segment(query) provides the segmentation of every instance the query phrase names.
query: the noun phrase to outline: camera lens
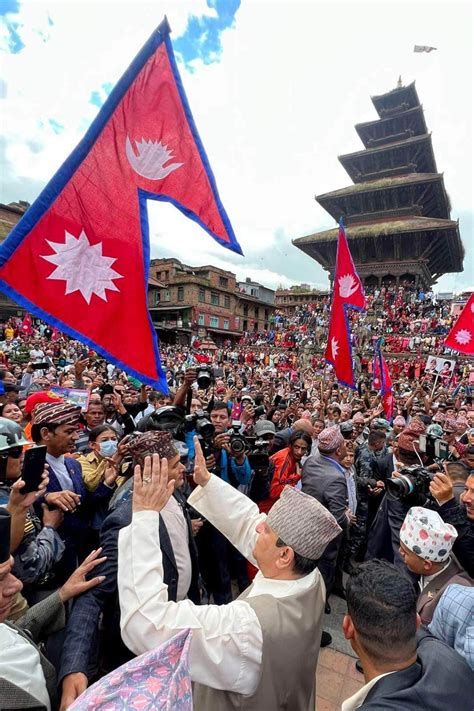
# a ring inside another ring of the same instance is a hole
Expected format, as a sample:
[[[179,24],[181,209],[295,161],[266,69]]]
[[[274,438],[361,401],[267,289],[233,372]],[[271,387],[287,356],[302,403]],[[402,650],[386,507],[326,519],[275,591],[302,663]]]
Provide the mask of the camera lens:
[[[412,477],[404,475],[400,475],[397,479],[387,479],[386,484],[387,491],[388,495],[393,498],[398,500],[414,492],[414,483]]]

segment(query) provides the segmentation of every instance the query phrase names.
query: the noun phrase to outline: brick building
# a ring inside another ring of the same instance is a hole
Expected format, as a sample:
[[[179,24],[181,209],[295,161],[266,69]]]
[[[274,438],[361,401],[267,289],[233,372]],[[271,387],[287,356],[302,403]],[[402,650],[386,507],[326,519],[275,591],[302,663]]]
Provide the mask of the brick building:
[[[275,296],[275,304],[277,309],[289,316],[293,314],[296,308],[306,304],[318,304],[325,299],[329,299],[329,291],[313,289],[307,284],[303,284],[294,286],[289,289],[277,289]]]
[[[149,307],[153,321],[161,339],[166,342],[190,343],[191,337],[210,338],[217,343],[221,343],[225,340],[235,341],[241,337],[244,331],[262,331],[269,328],[274,310],[274,306],[256,297],[239,291],[234,273],[209,265],[196,267],[183,264],[179,259],[153,259],[150,265],[150,276],[165,284],[165,288],[149,293]]]
[[[0,242],[1,244],[29,207],[29,203],[25,201],[20,201],[16,203],[4,204],[0,204]],[[4,321],[14,316],[20,316],[24,313],[24,309],[15,302],[0,291],[0,320]]]

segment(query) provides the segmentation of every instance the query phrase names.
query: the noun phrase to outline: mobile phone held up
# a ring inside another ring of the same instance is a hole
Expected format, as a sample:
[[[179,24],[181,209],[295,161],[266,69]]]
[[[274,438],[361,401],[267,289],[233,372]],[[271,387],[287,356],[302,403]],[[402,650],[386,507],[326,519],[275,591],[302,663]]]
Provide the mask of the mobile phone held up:
[[[44,361],[44,362],[33,363],[31,366],[33,370],[48,370],[51,366],[49,362]]]
[[[23,495],[37,490],[40,486],[45,465],[47,446],[36,446],[25,450],[22,468],[21,477],[25,483],[24,487],[20,490]]]

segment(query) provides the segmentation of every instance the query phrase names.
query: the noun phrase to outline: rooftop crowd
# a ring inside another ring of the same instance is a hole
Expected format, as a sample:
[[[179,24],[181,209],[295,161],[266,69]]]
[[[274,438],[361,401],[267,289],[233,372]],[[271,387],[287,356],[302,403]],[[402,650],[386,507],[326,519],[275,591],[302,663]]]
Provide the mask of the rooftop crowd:
[[[474,360],[443,350],[442,342],[452,323],[450,305],[416,289],[388,287],[369,292],[372,317],[354,316],[354,361],[358,390],[340,387],[322,359],[330,306],[302,307],[290,319],[279,313],[268,334],[246,334],[241,342],[203,351],[198,340],[190,346],[163,346],[160,352],[170,392],[160,392],[140,383],[81,344],[38,322],[26,336],[19,321],[6,323],[0,336],[2,393],[0,401],[0,708],[74,709],[171,708],[219,711],[229,709],[315,709],[315,670],[320,648],[332,644],[324,621],[335,595],[348,603],[342,631],[355,653],[363,687],[344,702],[342,709],[472,709],[474,657]],[[374,339],[383,337],[385,351],[404,355],[388,360],[394,383],[394,414],[390,422],[372,382],[371,361]],[[457,360],[451,376],[438,379],[424,370],[428,353]],[[41,448],[46,463],[33,488],[25,464],[33,443]]]

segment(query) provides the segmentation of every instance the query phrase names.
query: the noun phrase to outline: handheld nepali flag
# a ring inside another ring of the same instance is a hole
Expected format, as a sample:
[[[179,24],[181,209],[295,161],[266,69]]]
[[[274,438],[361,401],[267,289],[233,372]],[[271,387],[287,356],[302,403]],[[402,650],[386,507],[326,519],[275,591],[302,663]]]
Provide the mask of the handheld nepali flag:
[[[422,52],[430,53],[431,51],[435,51],[437,48],[430,46],[425,46],[415,45],[413,51],[416,53],[424,53]]]
[[[20,328],[20,332],[25,335],[31,335],[33,331],[32,326],[32,319],[30,314],[26,314],[21,324]]]
[[[467,355],[474,355],[474,293],[472,293],[445,341],[445,345],[453,349],[461,352]]]
[[[392,382],[389,370],[381,350],[380,338],[375,345],[375,350],[373,366],[373,388],[381,392],[384,410],[387,420],[391,421],[393,416],[393,409],[394,403]]]
[[[343,225],[341,220],[339,230],[333,294],[327,347],[325,353],[325,360],[333,365],[337,379],[340,384],[355,389],[350,332],[347,310],[350,308],[361,311],[365,309],[365,295],[361,281],[356,271],[348,246]]]
[[[20,304],[69,335],[82,341],[138,379],[167,391],[166,379],[161,366],[156,336],[147,307],[147,290],[150,253],[146,199],[169,201],[205,229],[220,244],[238,253],[242,253],[219,197],[215,181],[191,114],[178,71],[169,37],[170,28],[165,18],[117,84],[85,136],[11,233],[0,250],[0,288]]]

